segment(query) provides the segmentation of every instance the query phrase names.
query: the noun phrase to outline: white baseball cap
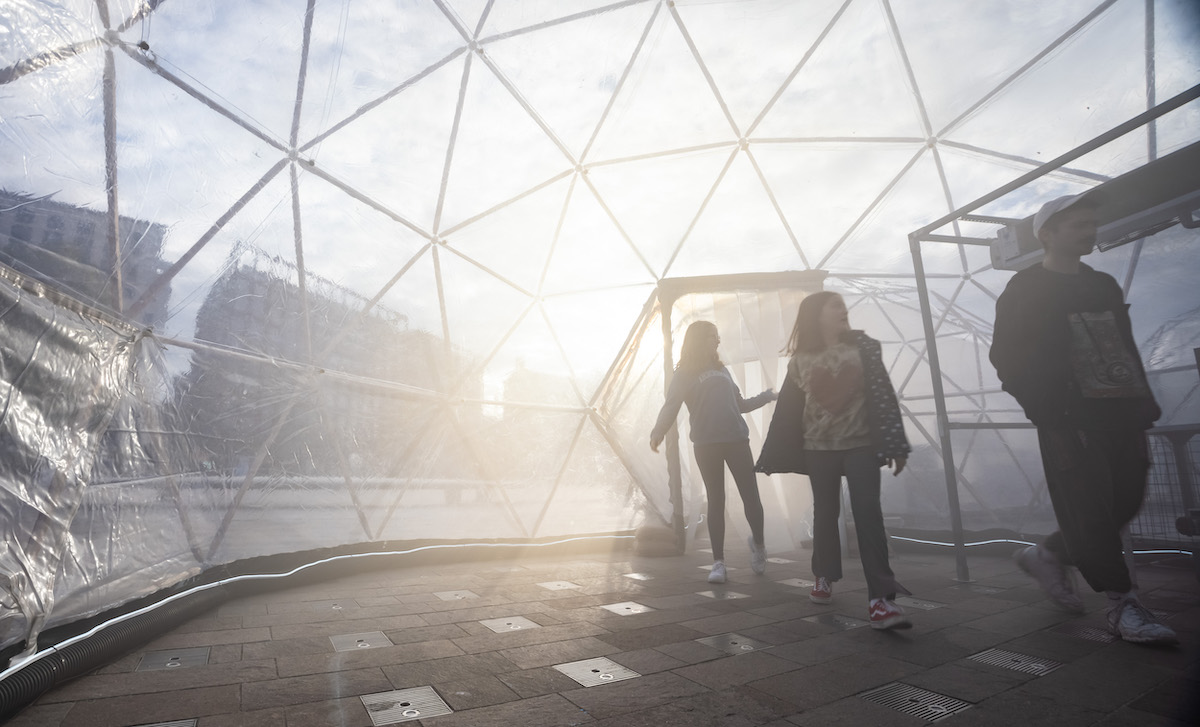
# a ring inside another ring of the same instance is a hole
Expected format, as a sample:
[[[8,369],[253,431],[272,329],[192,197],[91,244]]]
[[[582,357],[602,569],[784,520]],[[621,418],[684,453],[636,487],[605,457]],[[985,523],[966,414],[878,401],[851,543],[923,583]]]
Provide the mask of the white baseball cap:
[[[1045,203],[1033,217],[1033,231],[1035,236],[1040,238],[1040,232],[1044,225],[1055,215],[1086,199],[1093,204],[1102,204],[1102,198],[1094,189],[1079,194],[1062,196]]]

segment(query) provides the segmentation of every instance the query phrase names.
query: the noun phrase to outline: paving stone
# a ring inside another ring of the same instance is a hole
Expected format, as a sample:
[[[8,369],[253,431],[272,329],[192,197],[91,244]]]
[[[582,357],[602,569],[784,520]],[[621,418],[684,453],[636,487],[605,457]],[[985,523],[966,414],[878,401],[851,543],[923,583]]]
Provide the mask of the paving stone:
[[[1138,699],[1169,678],[1171,673],[1149,666],[1129,669],[1127,664],[1121,665],[1112,664],[1112,659],[1095,659],[1084,658],[1028,683],[1024,688],[1025,693],[1071,703],[1087,709],[1109,712]],[[1096,668],[1106,662],[1117,668]]]
[[[659,673],[593,687],[566,691],[561,694],[597,720],[616,715],[645,710],[680,699],[709,691],[705,687],[691,680],[669,673]]]
[[[604,635],[609,633],[602,628],[587,622],[561,624],[501,633],[495,633],[490,630],[477,636],[462,637],[454,640],[454,644],[467,653],[478,653],[538,644]]]
[[[642,675],[671,670],[686,665],[685,663],[654,649],[642,649],[633,651],[625,651],[609,655],[609,659]]]
[[[463,653],[452,641],[438,640],[400,645],[314,655],[305,655],[281,657],[276,660],[278,672],[281,678],[314,674],[327,673],[444,658],[459,655]]]
[[[735,611],[735,612],[719,616],[714,616],[682,622],[681,626],[701,632],[706,635],[714,635],[733,632],[743,632],[744,630],[772,623],[769,619],[745,612]]]
[[[768,723],[776,723],[782,718],[795,712],[795,708],[791,705],[751,689],[733,688],[715,692],[706,692],[642,711],[628,713],[604,719],[596,723],[596,727],[760,727]]]
[[[734,685],[740,685],[774,675],[800,669],[795,663],[773,655],[768,651],[757,651],[678,668],[673,672],[714,690]]]
[[[270,709],[199,717],[197,727],[287,727],[286,712],[282,707]]]
[[[852,655],[758,680],[750,683],[753,688],[806,709],[844,698],[893,681],[898,681],[921,670],[917,665],[864,653]]]
[[[347,696],[389,691],[395,689],[379,668],[339,671],[334,679],[328,674],[319,674],[297,677],[284,678],[242,686],[241,706],[245,710],[252,710],[291,706],[305,703],[331,700]]]
[[[1011,689],[1025,682],[1028,678],[1016,672],[996,669],[985,672],[971,668],[960,661],[941,665],[917,673],[906,675],[900,682],[966,701],[976,703]]]
[[[4,723],[8,727],[65,727],[65,720],[67,715],[75,706],[75,702],[65,702],[49,704],[37,704],[27,707]]]
[[[498,674],[498,678],[524,699],[527,698],[566,691],[578,686],[578,683],[560,672],[552,668],[536,668],[520,671]]]
[[[239,689],[237,685],[179,690],[173,692],[140,695],[135,700],[123,696],[77,702],[67,715],[62,724],[92,727],[120,727],[193,718],[202,716],[236,712],[239,707]]]
[[[456,681],[446,682],[432,681],[432,685],[451,709],[459,711],[516,701],[522,698],[497,677],[486,676]]]
[[[461,681],[482,677],[496,676],[517,671],[519,667],[499,653],[486,653],[482,654],[465,655],[399,665],[382,666],[383,672],[397,689],[401,689],[437,683]]]
[[[339,619],[328,621],[275,625],[270,628],[270,639],[278,640],[308,638],[316,636],[332,636],[350,633],[364,633],[372,631],[387,631],[408,628],[417,628],[430,625],[422,616],[413,614],[376,619]]]
[[[1014,638],[1042,630],[1072,619],[1072,615],[1060,610],[1049,611],[1030,606],[1022,606],[986,616],[967,622],[972,628],[999,633]]]
[[[771,652],[774,656],[792,661],[801,666],[810,666],[846,656],[870,651],[874,648],[874,644],[866,641],[847,638],[848,632],[827,633],[827,628],[813,625],[813,629],[819,629],[825,633],[806,640],[774,647]]]
[[[573,703],[557,694],[551,694],[509,703],[458,712],[436,718],[436,722],[430,721],[431,727],[434,723],[439,727],[538,727],[562,727],[566,725],[594,724],[594,720]]]
[[[216,631],[172,632],[154,640],[147,645],[145,651],[155,651],[216,645],[221,644],[240,644],[270,640],[272,636],[271,630],[264,627]]]
[[[369,727],[373,724],[368,711],[360,698],[356,697],[308,702],[287,706],[285,710],[286,727],[328,727],[335,725],[342,727]],[[375,691],[390,691],[386,688]]]
[[[249,682],[253,683],[270,681],[277,677],[275,661],[246,661],[229,664],[189,667],[181,669],[134,672],[126,674],[97,674],[87,675],[63,684],[40,697],[39,703],[90,700],[108,698],[128,698],[136,694],[139,699],[162,693],[167,694],[196,689]]]
[[[787,717],[785,723],[802,727],[862,727],[866,725],[887,725],[891,727],[915,727],[928,724],[926,720],[899,712],[886,706],[863,699],[857,696],[852,696]]]
[[[985,700],[969,709],[955,715],[947,721],[947,726],[952,722],[955,727],[966,725],[970,727],[1010,727],[1017,725],[1032,727],[1082,727],[1094,724],[1105,715],[1101,712],[1082,708],[1071,704],[1024,693],[1017,689],[1010,690]]]
[[[503,650],[499,652],[522,669],[566,663],[615,653],[620,650],[594,637],[540,644]]]
[[[642,648],[650,648],[671,643],[689,641],[703,637],[708,634],[677,624],[666,624],[658,627],[622,631],[613,633],[606,633],[596,636],[601,640],[623,650]]]

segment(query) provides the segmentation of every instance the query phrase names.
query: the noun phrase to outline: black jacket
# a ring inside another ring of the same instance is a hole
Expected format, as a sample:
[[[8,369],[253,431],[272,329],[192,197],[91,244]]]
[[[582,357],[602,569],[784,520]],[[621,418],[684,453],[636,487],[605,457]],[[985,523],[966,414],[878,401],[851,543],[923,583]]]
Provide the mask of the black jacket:
[[[1130,353],[1137,359],[1137,350],[1121,288],[1113,277],[1082,264],[1077,274],[1056,273],[1036,264],[1013,275],[997,302],[993,340],[989,356],[1004,390],[1011,394],[1022,407],[1028,419],[1038,427],[1123,428],[1147,429],[1162,414],[1153,397],[1114,399],[1089,399],[1082,396],[1072,368],[1068,314],[1111,311],[1121,338]],[[1140,359],[1135,363],[1141,369]]]
[[[859,329],[843,334],[843,341],[857,346],[863,368],[867,409],[873,447],[883,467],[885,460],[908,456],[911,450],[904,432],[903,421],[895,392],[882,359],[881,344]],[[806,395],[795,383],[790,362],[789,373],[782,386],[755,470],[768,474],[783,472],[807,473],[803,452],[804,448],[803,413]]]

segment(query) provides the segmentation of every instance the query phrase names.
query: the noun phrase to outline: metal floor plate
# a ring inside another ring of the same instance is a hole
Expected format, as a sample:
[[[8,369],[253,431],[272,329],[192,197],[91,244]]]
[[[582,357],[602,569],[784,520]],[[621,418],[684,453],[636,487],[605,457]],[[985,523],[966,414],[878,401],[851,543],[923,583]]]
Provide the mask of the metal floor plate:
[[[946,604],[938,602],[917,599],[906,596],[902,596],[895,599],[895,603],[905,607],[909,607],[921,610],[931,610],[944,607]]]
[[[770,648],[773,645],[734,633],[727,633],[698,639],[694,641],[710,646],[731,655],[738,655]]]
[[[395,645],[381,631],[329,636],[336,652],[353,651],[363,649],[386,647]]]
[[[905,714],[931,722],[935,722],[967,709],[972,706],[969,702],[897,682],[883,686],[858,695],[864,699],[885,706]]]
[[[781,580],[776,582],[782,585],[801,588],[810,588],[816,584],[813,581],[799,578],[792,578],[794,579]]]
[[[1080,638],[1101,643],[1112,643],[1119,639],[1118,637],[1105,629],[1073,622],[1067,622],[1058,626],[1055,631]]]
[[[990,665],[1039,676],[1047,674],[1063,666],[1063,664],[1051,660],[999,649],[990,649],[968,657],[969,659]]]
[[[619,615],[627,615],[650,612],[656,610],[651,607],[633,602],[623,602],[601,606],[601,608]]]
[[[567,581],[554,581],[539,583],[536,585],[548,590],[558,590],[579,589],[583,586]]]
[[[478,594],[468,590],[461,590],[457,591],[435,592],[433,595],[444,601],[450,601],[481,598]]]
[[[552,667],[585,687],[595,686],[612,682],[635,678],[641,675],[606,658],[602,657],[557,665]]]
[[[497,633],[503,633],[518,630],[527,630],[541,627],[540,625],[524,617],[518,616],[513,617],[493,619],[479,621],[479,623]]]
[[[450,714],[453,712],[431,686],[415,688],[365,695],[360,697],[372,720],[372,724],[376,727],[444,715]]]
[[[191,667],[207,665],[211,647],[197,647],[148,652],[144,655],[135,671],[148,671]]]
[[[838,614],[821,614],[803,618],[802,620],[823,625],[845,630],[867,626],[869,622],[862,620]]]

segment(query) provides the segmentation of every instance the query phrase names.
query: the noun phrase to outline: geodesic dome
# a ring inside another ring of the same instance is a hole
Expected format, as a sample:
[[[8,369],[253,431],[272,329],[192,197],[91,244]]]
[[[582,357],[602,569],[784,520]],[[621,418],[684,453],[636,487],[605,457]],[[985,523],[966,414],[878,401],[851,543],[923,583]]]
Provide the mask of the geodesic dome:
[[[909,469],[884,492],[890,525],[944,530],[948,509],[925,326],[930,317],[950,410],[980,423],[1021,419],[985,362],[993,304],[1009,273],[992,269],[986,248],[956,242],[923,249],[923,275],[916,274],[907,235],[1191,87],[1200,79],[1200,20],[1188,0],[928,2],[913,0],[594,1],[393,0],[389,2],[14,0],[0,8],[0,241],[4,376],[0,646],[33,648],[38,633],[176,585],[213,567],[266,555],[411,540],[518,540],[620,533],[682,513],[694,534],[700,494],[686,446],[674,495],[666,462],[645,447],[682,328],[697,319],[717,322],[724,356],[745,394],[779,385],[786,361],[779,355],[801,296],[822,286],[847,295],[852,323],[882,340],[915,449]],[[1195,231],[1175,227],[1090,259],[1126,285],[1140,342],[1169,425],[1200,421],[1192,353],[1200,338]],[[956,463],[968,527],[1033,532],[1050,524],[1035,444],[1026,431],[979,431],[964,440]],[[1199,140],[1200,104],[1192,101],[989,203],[949,233],[994,237],[989,218],[1025,218],[1046,198],[1089,188]],[[802,478],[762,477],[771,546],[804,541],[808,503]],[[769,420],[769,408],[748,416],[756,450]],[[930,316],[916,303],[918,283],[929,286]]]

